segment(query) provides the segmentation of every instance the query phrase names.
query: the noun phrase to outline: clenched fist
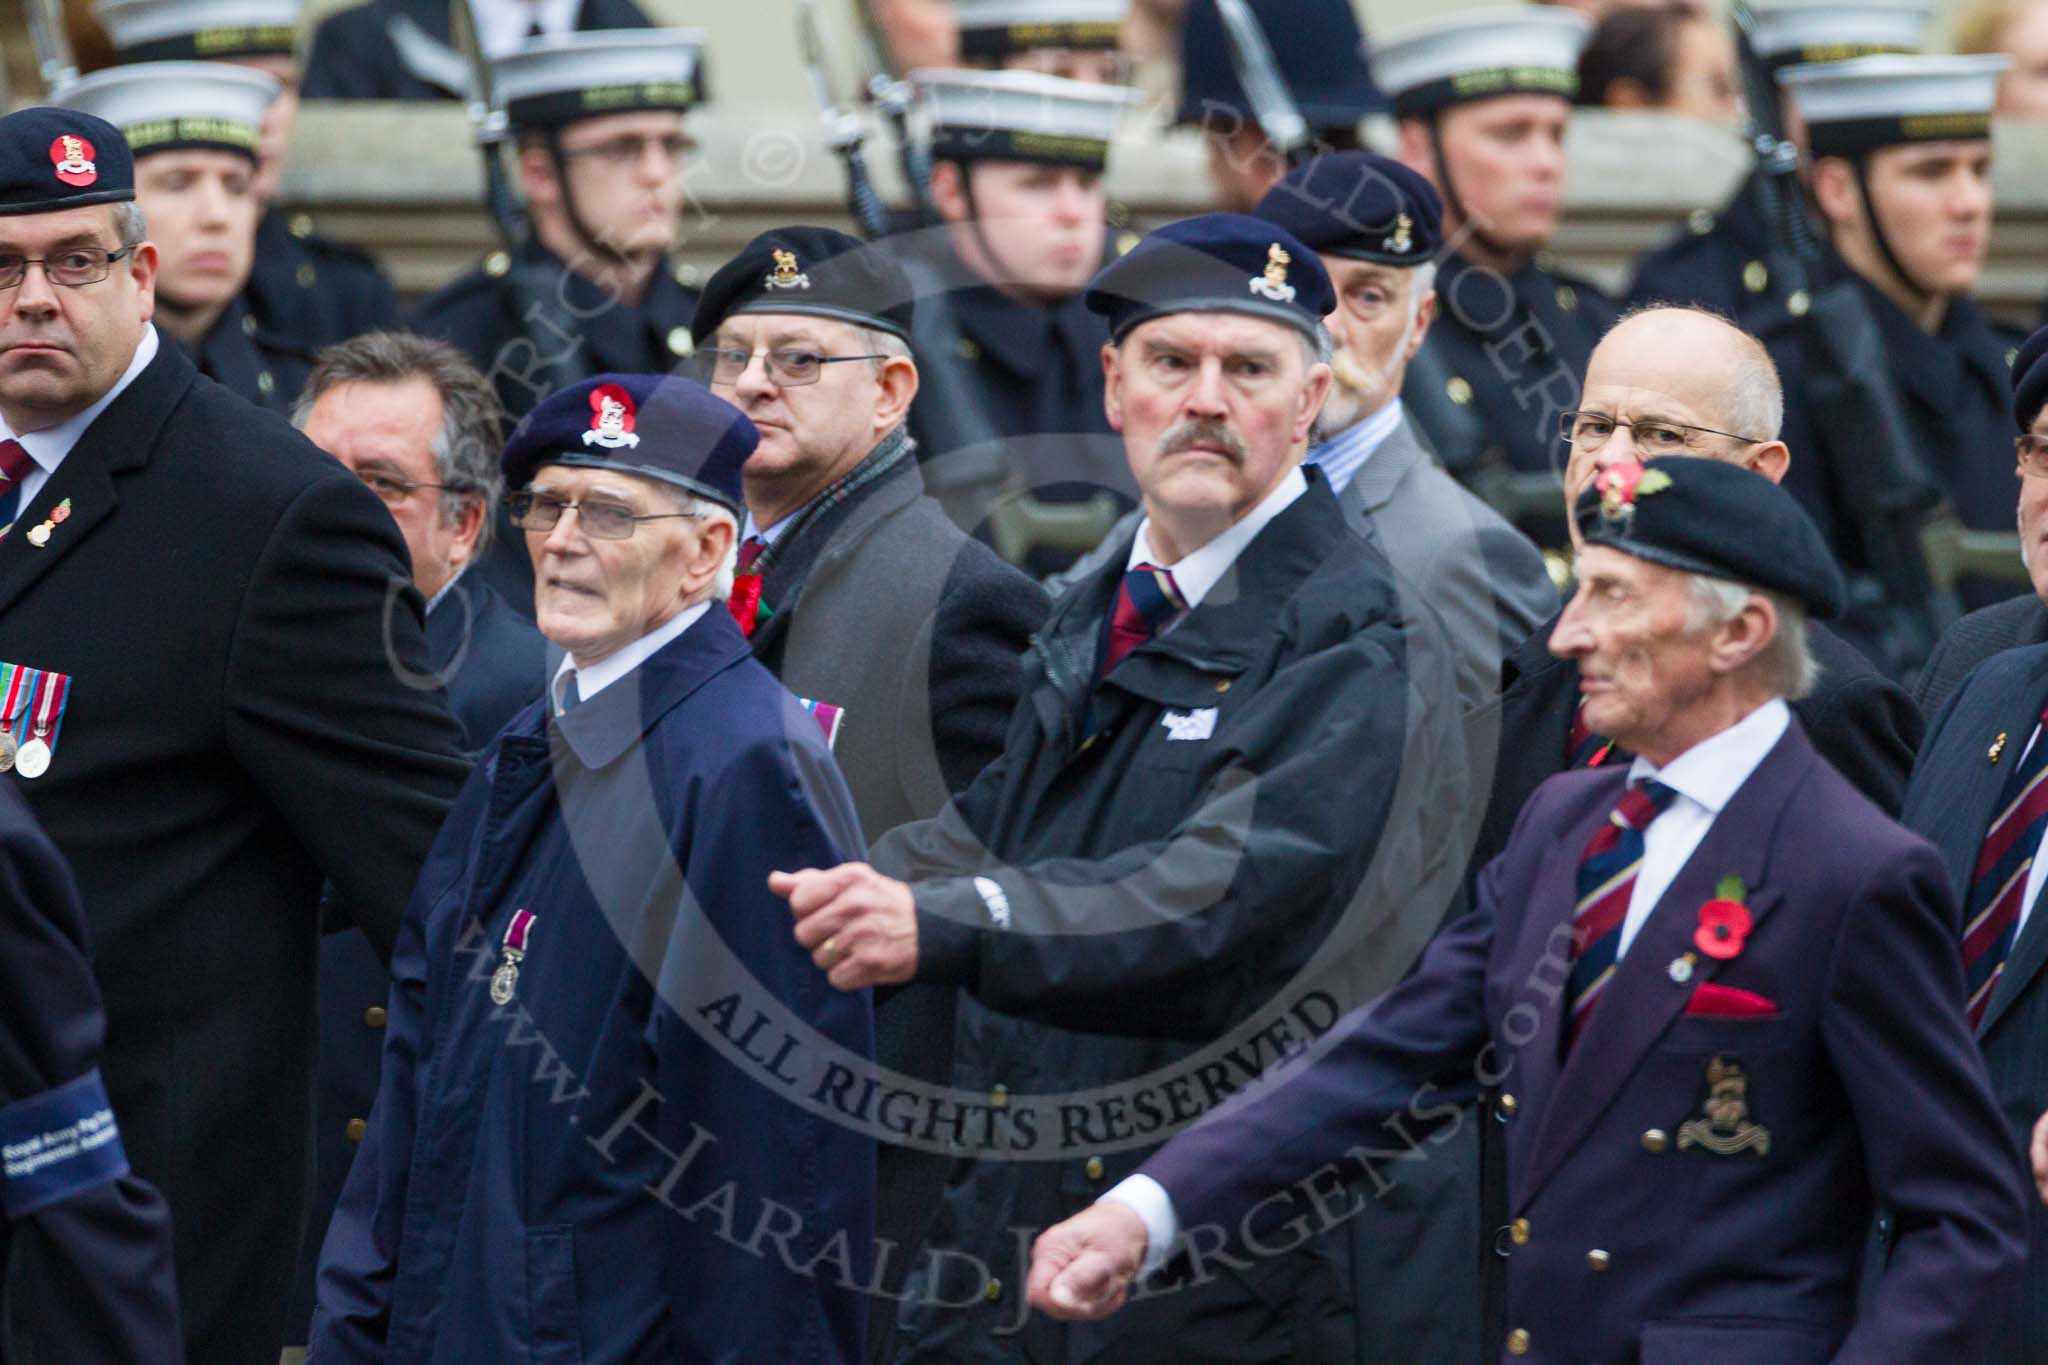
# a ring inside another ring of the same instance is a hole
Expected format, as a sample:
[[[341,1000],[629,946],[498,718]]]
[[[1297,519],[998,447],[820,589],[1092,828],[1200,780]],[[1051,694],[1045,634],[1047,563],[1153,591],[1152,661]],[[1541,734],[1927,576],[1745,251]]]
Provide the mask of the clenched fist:
[[[1129,1286],[1141,1267],[1148,1246],[1145,1222],[1133,1209],[1115,1202],[1102,1202],[1042,1233],[1034,1243],[1026,1294],[1031,1305],[1058,1320],[1091,1321],[1108,1316],[1124,1304]]]

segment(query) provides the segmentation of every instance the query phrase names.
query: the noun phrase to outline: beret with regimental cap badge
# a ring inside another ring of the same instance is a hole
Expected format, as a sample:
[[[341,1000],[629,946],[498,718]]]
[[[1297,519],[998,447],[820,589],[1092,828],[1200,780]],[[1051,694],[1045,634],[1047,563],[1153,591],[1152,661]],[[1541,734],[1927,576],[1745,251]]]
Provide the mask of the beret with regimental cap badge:
[[[913,292],[900,266],[890,252],[830,228],[794,225],[761,232],[707,281],[692,316],[691,333],[698,346],[706,343],[729,316],[750,313],[797,314],[822,317],[884,331],[909,342]]]
[[[1790,494],[1760,474],[1728,461],[1674,455],[1642,463],[1624,462],[1604,468],[1578,499],[1573,513],[1584,544],[1604,546],[1656,564],[1782,594],[1801,602],[1816,619],[1838,616],[1845,601],[1844,583],[1822,533]]]
[[[1433,260],[1442,243],[1443,205],[1439,194],[1424,176],[1395,160],[1369,152],[1340,152],[1317,157],[1295,167],[1258,203],[1253,216],[1285,228],[1306,245],[1323,254],[1394,266],[1417,266]]]
[[[1919,52],[1934,9],[1927,0],[1781,0],[1753,5],[1752,47],[1772,72],[1791,65],[1828,63],[1879,54]]]
[[[1469,10],[1400,29],[1375,40],[1371,61],[1373,77],[1399,117],[1425,116],[1457,104],[1505,95],[1547,94],[1570,100],[1576,96],[1578,57],[1592,33],[1592,22],[1574,10],[1534,5]]]
[[[47,213],[135,199],[133,158],[118,129],[103,119],[71,109],[33,107],[0,117],[0,216]]]
[[[492,62],[494,79],[509,122],[519,128],[555,128],[584,118],[635,112],[688,110],[702,100],[701,66],[704,47],[703,32],[693,29],[637,29],[590,31],[533,38],[511,54]]]
[[[170,60],[217,60],[293,54],[301,0],[96,0],[91,9],[124,63]]]
[[[1074,166],[1099,172],[1105,168],[1116,130],[1136,95],[1127,89],[1030,72],[920,69],[908,77],[926,114],[933,161],[1015,161]]]
[[[1334,289],[1316,253],[1286,229],[1248,215],[1213,213],[1176,221],[1151,232],[1130,251],[1101,270],[1086,289],[1085,306],[1108,319],[1115,342],[1142,323],[1178,312],[1221,312],[1243,314],[1285,324],[1314,339],[1320,335],[1321,320],[1335,307]]]
[[[1363,118],[1386,108],[1366,68],[1364,35],[1350,0],[1247,0],[1300,116],[1313,129],[1354,129]],[[1181,90],[1173,123],[1225,135],[1258,122],[1235,65],[1226,27],[1215,0],[1188,0],[1180,27]]]
[[[500,461],[508,489],[523,489],[544,465],[607,469],[654,479],[723,505],[737,515],[743,514],[741,468],[758,444],[759,432],[743,413],[693,380],[675,376],[604,374],[555,392],[538,405],[514,428]]]
[[[1118,47],[1122,26],[1130,7],[1129,0],[953,0],[952,11],[959,31],[962,54],[970,59],[999,61],[1013,55],[1037,49],[1110,50]]]
[[[2048,326],[2031,334],[2017,350],[2011,368],[2011,378],[2014,390],[2013,412],[2019,433],[2029,433],[2044,405],[2048,405]]]
[[[1999,78],[2010,64],[2008,56],[1879,55],[1822,64],[1795,65],[1777,73],[1778,85],[1793,98],[1807,128],[1809,144],[1814,156],[1855,157],[1878,148],[1924,141],[1988,138]]]
[[[120,128],[133,155],[139,158],[160,152],[195,149],[222,150],[257,159],[265,112],[282,89],[278,81],[264,73],[226,63],[165,61],[110,67],[93,73],[61,88],[52,97],[61,106],[97,115]]]

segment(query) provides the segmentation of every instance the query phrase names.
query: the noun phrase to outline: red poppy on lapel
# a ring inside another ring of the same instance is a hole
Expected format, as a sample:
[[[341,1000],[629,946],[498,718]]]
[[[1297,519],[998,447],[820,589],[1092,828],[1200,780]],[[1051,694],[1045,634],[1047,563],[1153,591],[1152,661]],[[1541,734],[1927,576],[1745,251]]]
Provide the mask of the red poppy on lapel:
[[[1696,988],[1684,1011],[1687,1016],[1754,1017],[1775,1014],[1780,1009],[1774,1000],[1750,991],[1706,981]]]
[[[1745,889],[1741,878],[1732,874],[1723,878],[1717,888],[1716,897],[1704,903],[1699,909],[1699,922],[1694,935],[1695,946],[1706,956],[1723,961],[1733,959],[1741,953],[1753,923],[1751,915],[1743,900]]]

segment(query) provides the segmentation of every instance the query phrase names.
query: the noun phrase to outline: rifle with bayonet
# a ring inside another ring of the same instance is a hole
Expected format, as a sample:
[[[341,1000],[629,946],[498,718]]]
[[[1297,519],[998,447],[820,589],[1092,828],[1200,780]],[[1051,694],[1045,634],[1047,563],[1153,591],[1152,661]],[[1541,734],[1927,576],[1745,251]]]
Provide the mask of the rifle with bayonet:
[[[1833,448],[1849,454],[1830,471],[1864,549],[1869,572],[1850,575],[1849,625],[1876,639],[1893,672],[1906,677],[1923,665],[1940,633],[1960,612],[1953,594],[1932,582],[1923,542],[1924,530],[1943,510],[1944,499],[1914,447],[1912,431],[1893,384],[1877,323],[1848,271],[1816,287],[1812,268],[1824,260],[1799,177],[1799,151],[1785,134],[1778,92],[1753,42],[1754,20],[1746,0],[1731,3],[1757,166],[1756,186],[1773,238],[1769,275],[1780,282],[1792,326],[1804,329],[1809,363],[1800,394]],[[1793,451],[1793,459],[1815,458],[1815,452]]]
[[[814,0],[795,0],[800,52],[829,146],[840,160],[846,173],[850,212],[861,234],[871,242],[889,234],[888,211],[874,188],[866,163],[864,149],[865,135],[859,114],[835,101],[825,63],[825,47],[821,37]]]
[[[1216,0],[1234,69],[1256,122],[1275,151],[1292,167],[1314,157],[1313,131],[1299,110],[1255,13],[1245,0]],[[1484,428],[1472,408],[1454,403],[1449,396],[1450,373],[1429,346],[1422,347],[1408,365],[1402,393],[1403,402],[1428,437],[1445,469],[1465,479],[1479,469],[1487,442]],[[1540,501],[1545,515],[1553,515],[1562,498],[1561,484],[1551,475],[1507,475],[1521,481],[1515,488],[1496,490],[1518,501]],[[1540,486],[1532,490],[1524,485],[1533,480]]]
[[[61,0],[27,0],[27,20],[32,44],[37,55],[39,76],[46,94],[53,95],[63,87],[78,79],[80,73],[67,29]]]
[[[451,36],[469,71],[465,108],[484,174],[486,204],[501,240],[506,269],[504,277],[530,349],[533,367],[520,372],[516,380],[539,398],[575,382],[581,375],[568,359],[581,348],[580,330],[559,303],[561,281],[523,254],[529,226],[506,162],[513,141],[509,120],[498,93],[490,62],[483,50],[471,0],[450,0]],[[552,334],[546,345],[535,339],[536,333]],[[493,383],[499,377],[494,362]]]

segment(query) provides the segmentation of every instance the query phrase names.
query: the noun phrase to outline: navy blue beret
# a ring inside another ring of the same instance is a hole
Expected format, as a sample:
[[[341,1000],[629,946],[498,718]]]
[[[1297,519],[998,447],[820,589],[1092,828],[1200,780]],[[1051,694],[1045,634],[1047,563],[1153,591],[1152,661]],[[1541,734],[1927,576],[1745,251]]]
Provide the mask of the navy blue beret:
[[[1085,306],[1109,319],[1113,340],[1120,341],[1132,327],[1158,317],[1183,312],[1235,312],[1284,323],[1315,339],[1322,320],[1335,306],[1334,288],[1316,253],[1285,229],[1256,217],[1216,212],[1176,221],[1151,232],[1127,253],[1101,270],[1087,288]]]
[[[744,514],[741,469],[758,444],[759,432],[742,412],[692,380],[674,376],[604,374],[556,392],[536,406],[514,429],[500,462],[508,488],[522,489],[543,465],[609,469],[659,480],[723,505],[738,515]]]
[[[2020,434],[2028,433],[2048,398],[2048,326],[2031,334],[2016,352],[2011,368],[2011,377],[2014,390],[2013,412]]]
[[[1764,476],[1728,461],[1676,456],[1608,467],[1579,497],[1574,515],[1585,544],[1601,545],[1665,566],[1779,593],[1803,603],[1813,617],[1825,619],[1840,614],[1846,597],[1842,577],[1822,533],[1793,497]]]
[[[131,201],[135,198],[133,159],[127,142],[112,124],[84,112],[37,106],[0,117],[0,216],[53,212],[99,204]]]
[[[1350,0],[1250,0],[1250,5],[1300,114],[1312,129],[1354,129],[1361,119],[1388,107],[1371,79],[1364,56],[1365,40]],[[1189,0],[1182,18],[1179,49],[1182,74],[1180,100],[1174,122],[1223,132],[1236,116],[1253,123],[1249,99],[1236,72],[1225,27],[1215,0]]]
[[[1349,151],[1318,156],[1293,168],[1257,205],[1254,216],[1285,228],[1310,247],[1324,254],[1398,266],[1417,266],[1433,259],[1442,243],[1443,206],[1439,194],[1425,177],[1397,161],[1369,152]]]
[[[889,252],[831,228],[808,226],[774,228],[758,235],[713,275],[704,288],[691,319],[692,336],[702,346],[727,318],[740,313],[808,314],[888,332],[908,342],[912,305],[911,288],[899,264]]]

